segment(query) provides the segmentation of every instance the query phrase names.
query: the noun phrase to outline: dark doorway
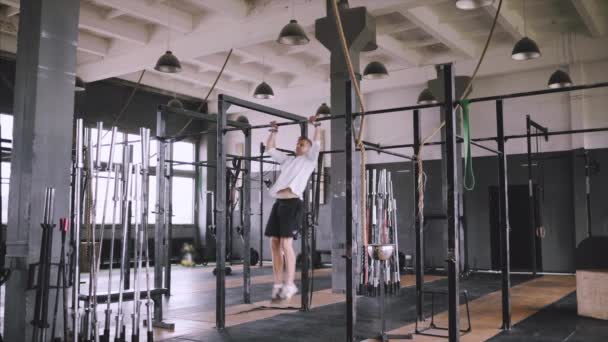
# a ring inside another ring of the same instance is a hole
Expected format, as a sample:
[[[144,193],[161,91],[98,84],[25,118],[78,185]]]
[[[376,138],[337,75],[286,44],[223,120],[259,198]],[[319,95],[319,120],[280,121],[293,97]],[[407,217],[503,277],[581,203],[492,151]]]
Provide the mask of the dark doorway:
[[[528,185],[511,185],[508,189],[510,234],[510,257],[511,269],[514,271],[532,271],[532,255],[533,245],[530,230],[528,192]],[[500,250],[500,237],[498,229],[499,207],[498,187],[493,186],[489,188],[490,196],[490,214],[492,269],[496,270],[501,269]],[[541,249],[541,240],[536,237],[536,252],[537,270],[542,270]],[[536,209],[539,206],[537,186],[535,184],[534,189],[534,199]]]

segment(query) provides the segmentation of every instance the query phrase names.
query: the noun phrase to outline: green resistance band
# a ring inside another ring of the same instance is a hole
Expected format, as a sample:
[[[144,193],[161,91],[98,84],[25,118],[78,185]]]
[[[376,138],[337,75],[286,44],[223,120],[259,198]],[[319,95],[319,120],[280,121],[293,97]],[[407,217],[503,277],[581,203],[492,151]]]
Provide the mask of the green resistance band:
[[[464,150],[465,167],[464,182],[464,188],[468,191],[472,191],[475,187],[475,177],[473,169],[471,150],[470,120],[470,104],[468,100],[461,100],[460,103],[462,108],[463,116],[463,128]]]

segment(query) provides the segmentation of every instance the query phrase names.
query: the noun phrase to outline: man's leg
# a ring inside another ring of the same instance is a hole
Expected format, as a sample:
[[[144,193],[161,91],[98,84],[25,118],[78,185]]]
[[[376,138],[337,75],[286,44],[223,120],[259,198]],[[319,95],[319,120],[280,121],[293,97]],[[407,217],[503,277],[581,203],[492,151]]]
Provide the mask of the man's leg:
[[[281,239],[278,237],[271,237],[271,248],[273,267],[274,285],[282,285],[283,283],[282,278],[284,265],[282,252],[281,245]]]
[[[285,256],[286,269],[286,273],[284,279],[283,277],[285,286],[283,290],[285,297],[289,298],[297,292],[297,288],[294,283],[295,271],[296,258],[295,253],[293,247],[293,238],[281,238],[280,243],[282,249]]]

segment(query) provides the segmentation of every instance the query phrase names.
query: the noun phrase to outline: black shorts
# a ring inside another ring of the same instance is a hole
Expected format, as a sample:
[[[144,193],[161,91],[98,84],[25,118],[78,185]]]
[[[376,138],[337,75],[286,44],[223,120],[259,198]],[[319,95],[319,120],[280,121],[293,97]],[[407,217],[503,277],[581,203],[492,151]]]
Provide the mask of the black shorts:
[[[303,201],[298,198],[292,198],[290,199],[277,199],[272,208],[265,230],[265,236],[272,237],[290,237],[297,238],[301,229],[304,212],[304,208]]]

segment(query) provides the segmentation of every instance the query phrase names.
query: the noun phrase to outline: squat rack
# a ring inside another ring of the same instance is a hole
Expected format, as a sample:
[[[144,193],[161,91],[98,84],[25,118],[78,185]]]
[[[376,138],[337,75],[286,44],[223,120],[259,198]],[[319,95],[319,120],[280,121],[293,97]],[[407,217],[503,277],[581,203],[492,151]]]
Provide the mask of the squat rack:
[[[157,124],[156,129],[157,151],[156,182],[157,194],[155,210],[155,232],[154,237],[155,245],[154,284],[156,288],[166,288],[169,296],[171,287],[171,265],[170,258],[172,227],[172,208],[171,204],[172,192],[171,182],[172,172],[172,142],[176,137],[167,136],[166,120],[169,118],[181,115],[190,119],[214,123],[218,121],[218,115],[202,113],[163,105],[157,107]],[[244,296],[245,302],[250,301],[249,260],[249,253],[244,254]],[[244,197],[244,209],[248,211],[244,218],[244,225],[248,233],[250,225],[249,204],[249,189]],[[249,124],[237,121],[228,120],[224,119],[225,124],[246,132]],[[246,135],[245,157],[251,157],[251,142],[249,134]],[[243,184],[248,186],[249,173],[243,173]],[[223,171],[217,171],[221,178],[225,178],[226,166],[224,160]],[[162,305],[160,309],[155,308],[154,315],[162,318]],[[248,243],[248,239],[244,240]]]
[[[295,114],[250,102],[231,96],[220,94],[218,98],[218,111],[216,123],[216,147],[216,187],[215,206],[217,231],[216,236],[216,267],[217,271],[216,280],[216,329],[225,329],[225,275],[226,219],[225,215],[226,183],[225,174],[228,155],[225,134],[233,129],[227,128],[227,111],[232,105],[289,120],[292,124],[299,124],[302,137],[308,135],[307,118]],[[301,272],[301,310],[310,311],[309,292],[310,246],[309,240],[309,227],[304,221],[301,242],[302,265]],[[243,180],[244,198],[243,213],[246,222],[243,228],[245,251],[249,251],[250,221],[251,212],[250,203],[250,172],[245,172]],[[250,125],[242,129],[246,137],[245,150],[251,150],[251,130],[255,127]],[[308,217],[308,207],[309,199],[308,188],[304,192],[305,213],[304,220]],[[245,253],[243,257],[246,269],[244,273],[249,273],[249,254]],[[252,157],[248,155],[244,160],[245,164],[244,168],[250,170]],[[250,278],[247,274],[245,278],[245,291],[249,291],[250,283]],[[250,304],[250,299],[245,301]]]
[[[459,341],[459,275],[458,209],[457,166],[456,144],[461,143],[463,139],[457,135],[456,116],[454,110],[458,103],[454,94],[454,72],[452,63],[438,65],[438,72],[443,81],[443,103],[390,108],[366,112],[366,115],[405,111],[414,111],[414,144],[375,146],[379,150],[404,147],[413,147],[416,156],[421,148],[419,109],[441,107],[444,111],[446,123],[445,130],[445,141],[429,143],[425,145],[446,145],[447,191],[448,206],[446,215],[448,223],[448,293],[449,342]],[[504,135],[503,100],[508,99],[604,87],[608,87],[608,82],[557,89],[549,89],[469,99],[470,103],[489,101],[496,101],[497,137],[471,139],[472,144],[497,154],[499,159],[499,223],[501,240],[502,280],[502,329],[511,329],[511,309],[510,286],[508,202],[505,143],[510,139],[526,137],[528,135]],[[279,126],[298,124],[305,129],[306,119],[302,117],[282,116],[284,112],[220,94],[217,127],[218,167],[225,167],[226,156],[223,135],[237,128],[226,128],[225,113],[231,104],[273,115],[288,118],[290,122],[278,123]],[[352,256],[354,243],[351,220],[346,221],[346,248],[347,270],[346,302],[347,306],[347,341],[353,341],[353,327],[355,310],[352,283]],[[321,121],[345,118],[345,131],[346,147],[344,151],[330,151],[345,153],[347,162],[346,197],[347,203],[352,197],[353,193],[351,171],[354,148],[351,130],[354,118],[363,115],[352,111],[347,105],[346,113],[317,119]],[[420,291],[423,279],[422,260],[423,237],[422,232],[421,219],[418,214],[418,195],[416,190],[415,200],[416,220],[416,236],[417,312],[421,318],[422,301]],[[225,280],[222,273],[218,278],[216,310],[216,324],[219,329],[225,328]],[[595,129],[549,132],[550,135],[595,132],[608,129]],[[490,141],[497,141],[497,149],[493,149],[475,142]],[[222,250],[221,245],[226,243],[220,239],[218,253],[222,271],[224,267],[221,256]],[[248,129],[267,128],[271,125],[254,125]],[[217,205],[223,210],[223,200],[216,198]],[[218,221],[218,229],[225,229],[225,222]],[[352,212],[353,207],[347,204],[347,215]],[[307,258],[303,266],[309,267]]]

